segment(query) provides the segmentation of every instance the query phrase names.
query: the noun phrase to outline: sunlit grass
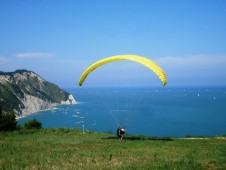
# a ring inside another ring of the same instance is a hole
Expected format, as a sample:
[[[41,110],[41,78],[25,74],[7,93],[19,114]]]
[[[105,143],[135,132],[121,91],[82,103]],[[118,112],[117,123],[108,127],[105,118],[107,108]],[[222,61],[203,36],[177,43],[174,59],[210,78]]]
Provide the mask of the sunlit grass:
[[[215,137],[204,139],[195,139],[163,138],[128,136],[121,144],[112,134],[100,133],[86,133],[84,134],[77,130],[63,129],[44,129],[40,130],[25,130],[14,132],[0,133],[0,165],[1,169],[226,169],[226,140],[224,137],[219,139]]]

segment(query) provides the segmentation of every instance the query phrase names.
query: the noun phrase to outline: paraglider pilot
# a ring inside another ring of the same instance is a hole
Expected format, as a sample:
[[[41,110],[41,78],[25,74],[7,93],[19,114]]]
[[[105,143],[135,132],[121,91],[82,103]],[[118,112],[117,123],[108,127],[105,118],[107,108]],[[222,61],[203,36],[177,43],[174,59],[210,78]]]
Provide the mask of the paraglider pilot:
[[[125,128],[121,127],[120,126],[117,130],[117,135],[120,142],[122,142],[123,136],[125,133]]]

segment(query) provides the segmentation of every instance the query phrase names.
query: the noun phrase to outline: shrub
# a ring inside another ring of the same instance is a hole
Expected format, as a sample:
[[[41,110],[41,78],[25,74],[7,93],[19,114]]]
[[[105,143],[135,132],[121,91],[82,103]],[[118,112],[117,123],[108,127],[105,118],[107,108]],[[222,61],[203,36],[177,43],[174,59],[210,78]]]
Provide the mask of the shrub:
[[[34,120],[31,120],[25,123],[24,127],[27,129],[41,129],[42,127],[42,123],[36,120],[36,119],[32,119]]]

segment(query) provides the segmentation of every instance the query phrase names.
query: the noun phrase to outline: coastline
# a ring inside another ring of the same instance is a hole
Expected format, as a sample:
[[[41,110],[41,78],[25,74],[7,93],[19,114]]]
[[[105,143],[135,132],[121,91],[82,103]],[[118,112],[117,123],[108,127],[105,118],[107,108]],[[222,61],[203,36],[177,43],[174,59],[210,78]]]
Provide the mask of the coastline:
[[[73,105],[78,103],[76,102],[77,103],[68,104],[64,104],[66,103],[55,105],[55,107],[51,108],[43,109],[33,112],[31,112],[28,114],[20,116],[16,116],[16,120],[18,120],[26,117],[37,113],[40,112],[48,111],[53,110],[51,111],[56,110],[60,109],[56,107],[58,106],[65,105]]]
[[[47,108],[49,109],[44,109],[33,112],[30,113],[25,115],[20,116],[16,116],[16,120],[18,120],[22,118],[26,117],[33,114],[40,112],[53,110],[57,110],[59,108],[54,107],[53,109]]]
[[[54,110],[58,109],[55,107],[62,105],[66,105],[77,104],[77,103],[74,98],[72,94],[71,94],[67,97],[69,98],[65,101],[61,101],[61,103],[49,103],[40,99],[35,98],[32,96],[30,96],[30,100],[27,100],[25,104],[27,107],[23,110],[22,111],[22,115],[20,116],[17,115],[16,118],[16,120],[18,120],[27,116],[35,113],[45,111]],[[45,109],[39,109],[37,108],[42,108],[45,107]]]

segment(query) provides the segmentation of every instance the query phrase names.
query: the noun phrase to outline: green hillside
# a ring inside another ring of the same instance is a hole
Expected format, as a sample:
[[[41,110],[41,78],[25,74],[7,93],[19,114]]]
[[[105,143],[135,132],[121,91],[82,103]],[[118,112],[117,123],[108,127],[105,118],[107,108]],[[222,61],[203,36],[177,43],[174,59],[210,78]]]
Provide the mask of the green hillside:
[[[15,112],[20,113],[25,106],[24,105],[23,100],[24,102],[26,96],[25,95],[33,96],[41,99],[50,103],[56,103],[60,104],[62,102],[60,101],[65,101],[68,99],[69,93],[61,89],[56,85],[45,80],[37,74],[32,71],[24,70],[17,70],[13,72],[1,72],[0,70],[0,97],[1,101],[5,101],[0,103],[2,105],[3,111],[4,112]]]
[[[121,143],[115,137],[113,134],[97,133],[86,133],[84,134],[77,130],[61,129],[43,129],[39,130],[26,131],[24,130],[8,133],[0,133],[0,169],[65,169],[99,169],[181,169],[226,169],[226,137],[215,137],[190,139],[170,138],[158,138],[134,136],[127,136],[125,140]]]

